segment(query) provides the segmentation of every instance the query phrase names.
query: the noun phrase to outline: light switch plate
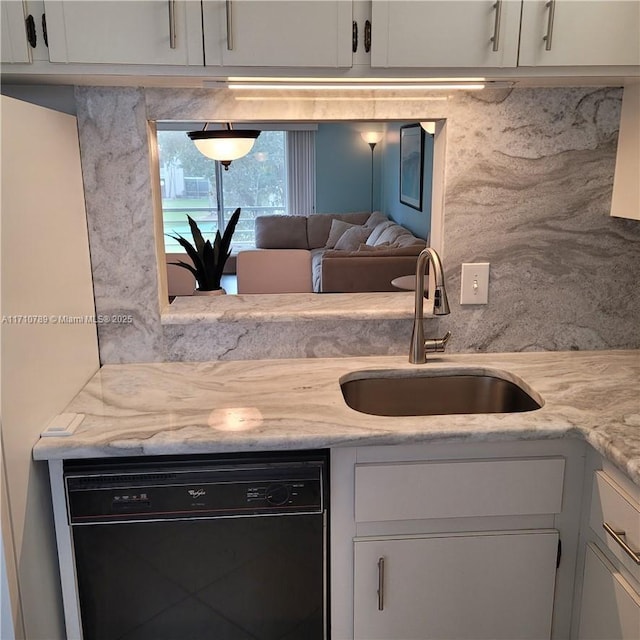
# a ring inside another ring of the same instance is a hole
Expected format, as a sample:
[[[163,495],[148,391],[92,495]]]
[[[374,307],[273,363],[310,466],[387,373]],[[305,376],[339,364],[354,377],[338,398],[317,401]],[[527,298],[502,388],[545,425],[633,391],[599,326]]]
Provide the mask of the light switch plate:
[[[460,304],[488,304],[488,299],[489,271],[490,263],[463,263],[461,273],[461,287]]]

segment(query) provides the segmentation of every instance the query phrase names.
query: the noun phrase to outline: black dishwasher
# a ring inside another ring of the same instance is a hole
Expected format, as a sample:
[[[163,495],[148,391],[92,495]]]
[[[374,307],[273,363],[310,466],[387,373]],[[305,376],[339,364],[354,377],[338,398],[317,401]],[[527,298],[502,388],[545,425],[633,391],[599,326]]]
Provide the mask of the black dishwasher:
[[[328,533],[328,453],[324,451],[246,455],[172,456],[65,462],[64,476],[75,561],[78,595],[84,640],[295,640],[320,640],[328,637],[327,545]]]

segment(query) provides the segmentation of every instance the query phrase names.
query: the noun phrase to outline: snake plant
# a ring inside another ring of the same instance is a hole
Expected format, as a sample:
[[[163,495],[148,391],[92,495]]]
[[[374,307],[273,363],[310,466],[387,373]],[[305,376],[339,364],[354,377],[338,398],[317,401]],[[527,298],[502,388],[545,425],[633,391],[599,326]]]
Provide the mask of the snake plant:
[[[167,234],[179,243],[185,250],[194,265],[181,261],[170,263],[188,269],[194,276],[200,291],[211,291],[221,289],[221,280],[225,264],[231,253],[230,245],[233,234],[240,216],[241,209],[237,208],[231,216],[222,236],[217,229],[213,244],[208,240],[204,239],[196,222],[188,214],[187,216],[193,240],[193,244],[178,234]]]

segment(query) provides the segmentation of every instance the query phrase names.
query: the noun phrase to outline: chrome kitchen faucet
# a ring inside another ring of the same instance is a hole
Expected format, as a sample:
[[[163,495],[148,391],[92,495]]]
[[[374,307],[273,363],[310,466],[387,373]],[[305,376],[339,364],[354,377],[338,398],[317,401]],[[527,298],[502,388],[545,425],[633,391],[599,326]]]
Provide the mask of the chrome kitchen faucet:
[[[430,262],[432,266],[435,284],[434,292],[428,292],[433,305],[433,315],[446,315],[450,313],[444,280],[442,264],[439,256],[435,249],[427,247],[418,256],[416,268],[415,301],[414,319],[409,358],[409,362],[417,364],[426,363],[426,353],[439,352],[444,352],[446,344],[451,336],[451,332],[447,332],[442,339],[424,339],[423,317],[424,281],[426,266]]]

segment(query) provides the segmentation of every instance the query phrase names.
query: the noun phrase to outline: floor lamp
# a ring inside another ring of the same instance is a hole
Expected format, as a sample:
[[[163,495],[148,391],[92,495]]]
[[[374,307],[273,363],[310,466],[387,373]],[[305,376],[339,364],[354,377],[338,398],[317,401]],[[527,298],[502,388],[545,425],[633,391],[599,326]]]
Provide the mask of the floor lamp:
[[[370,211],[373,212],[374,181],[374,149],[377,143],[381,141],[383,136],[383,132],[373,131],[369,131],[367,132],[362,132],[361,136],[364,141],[368,143],[371,149],[371,186],[370,207]]]

